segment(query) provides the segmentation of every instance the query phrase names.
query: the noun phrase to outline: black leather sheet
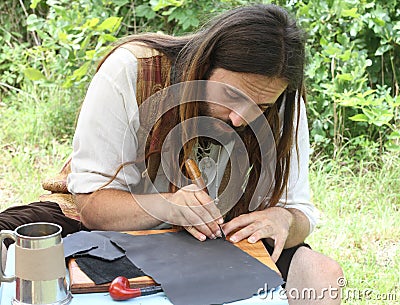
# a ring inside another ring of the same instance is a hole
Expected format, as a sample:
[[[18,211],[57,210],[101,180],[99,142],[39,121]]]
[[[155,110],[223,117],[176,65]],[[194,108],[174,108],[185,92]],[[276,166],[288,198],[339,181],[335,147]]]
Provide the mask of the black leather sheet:
[[[218,304],[249,298],[256,294],[259,289],[264,287],[273,288],[283,284],[283,280],[275,272],[235,246],[228,241],[222,239],[199,241],[194,238],[185,231],[142,236],[120,235],[111,237],[112,241],[125,250],[128,259],[159,283],[172,303],[178,305],[195,305]]]
[[[97,285],[106,283],[110,282],[119,276],[123,276],[127,278],[133,278],[142,276],[146,275],[138,268],[125,256],[117,259],[113,261],[107,261],[93,257],[85,256],[76,258],[76,262],[82,271]]]
[[[84,231],[80,231],[63,238],[64,254],[65,258],[72,257],[85,256],[89,256],[103,259],[104,260],[111,261],[120,258],[126,255],[122,250],[111,243],[110,236],[118,235],[122,234],[117,232],[95,231],[90,232]]]

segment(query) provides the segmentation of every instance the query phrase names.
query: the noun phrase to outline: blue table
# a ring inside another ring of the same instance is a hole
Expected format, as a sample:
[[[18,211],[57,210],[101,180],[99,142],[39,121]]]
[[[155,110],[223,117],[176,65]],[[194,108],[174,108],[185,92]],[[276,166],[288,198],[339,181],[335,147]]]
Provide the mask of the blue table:
[[[263,292],[258,296],[253,296],[252,298],[228,304],[237,305],[257,304],[280,305],[288,305],[283,289],[279,287],[275,290],[267,293]],[[117,302],[112,300],[108,293],[102,292],[104,293],[73,294],[71,305],[79,305],[98,304],[111,305],[122,304],[121,302]],[[164,293],[159,293],[154,295],[135,298],[123,302],[123,304],[158,305],[172,305]],[[14,297],[15,295],[15,282],[11,283],[1,283],[0,290],[0,305],[9,305]],[[6,275],[10,275],[14,274],[15,266],[14,253],[15,249],[12,244],[8,250],[6,270],[5,269]]]

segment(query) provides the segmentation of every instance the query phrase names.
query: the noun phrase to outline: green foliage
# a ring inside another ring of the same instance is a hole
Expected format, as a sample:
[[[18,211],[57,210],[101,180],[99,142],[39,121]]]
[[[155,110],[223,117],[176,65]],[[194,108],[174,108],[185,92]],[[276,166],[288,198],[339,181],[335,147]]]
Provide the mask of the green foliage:
[[[122,18],[111,16],[109,11],[100,9],[105,6],[102,0],[92,1],[82,0],[78,1],[58,0],[48,0],[44,8],[47,13],[43,16],[33,13],[27,17],[27,30],[38,37],[39,43],[26,51],[29,56],[41,61],[33,63],[34,67],[29,67],[31,73],[24,73],[32,81],[43,79],[52,82],[63,80],[63,87],[78,86],[85,83],[89,80],[92,63],[97,61],[106,51],[109,44],[117,39],[114,35],[120,26]],[[43,71],[42,77],[36,72],[32,75],[35,67]],[[42,2],[36,1],[31,4],[32,9]]]
[[[122,17],[113,16],[113,10],[107,8],[108,1],[97,0],[93,1],[84,0],[74,1],[61,0],[33,1],[20,2],[16,0],[0,4],[0,9],[10,10],[15,9],[21,16],[25,16],[19,27],[25,36],[13,34],[17,25],[10,21],[4,23],[4,34],[0,39],[7,42],[0,45],[0,90],[2,90],[3,102],[7,107],[2,116],[4,121],[12,117],[21,119],[21,126],[31,121],[29,127],[21,129],[25,136],[16,138],[22,141],[27,139],[41,141],[37,136],[38,131],[42,137],[48,137],[47,142],[53,138],[61,139],[72,138],[75,118],[86,86],[91,77],[95,64],[103,55],[111,43],[116,40],[115,36],[121,24]],[[8,139],[19,130],[5,129],[3,136]],[[19,8],[16,3],[20,4]]]
[[[244,0],[203,1],[187,0],[118,0],[114,1],[104,0],[11,0],[0,3],[0,10],[6,13],[0,16],[0,88],[2,102],[7,106],[10,113],[21,107],[21,92],[41,91],[42,98],[39,102],[57,114],[47,117],[53,127],[51,136],[72,137],[74,118],[70,112],[78,109],[87,85],[98,61],[118,37],[148,31],[159,31],[172,34],[181,34],[193,31],[216,14],[233,7],[250,3]],[[311,137],[315,155],[326,154],[338,157],[344,154],[356,154],[356,159],[380,154],[385,150],[399,150],[400,144],[399,79],[400,55],[400,4],[395,0],[377,0],[373,2],[353,0],[279,0],[261,2],[272,2],[284,6],[295,14],[308,34],[308,63],[306,71],[309,98],[308,105]],[[53,98],[55,88],[64,92],[59,94],[70,98],[61,110],[54,110],[60,103]]]
[[[234,0],[215,1],[177,0],[151,0],[136,7],[136,16],[146,19],[152,23],[153,30],[159,30],[166,33],[173,34],[180,34],[190,32],[195,30],[202,24],[208,21],[212,15],[230,8],[248,3],[248,1]]]
[[[361,141],[380,143],[375,148],[375,153],[380,153],[385,149],[398,150],[400,146],[399,86],[400,48],[400,6],[396,0],[371,2],[355,0],[320,0],[318,1],[296,1],[296,12],[301,24],[308,34],[308,42],[309,64],[306,72],[308,77],[309,105],[312,138],[316,151],[336,155],[341,151],[350,154],[362,148]]]

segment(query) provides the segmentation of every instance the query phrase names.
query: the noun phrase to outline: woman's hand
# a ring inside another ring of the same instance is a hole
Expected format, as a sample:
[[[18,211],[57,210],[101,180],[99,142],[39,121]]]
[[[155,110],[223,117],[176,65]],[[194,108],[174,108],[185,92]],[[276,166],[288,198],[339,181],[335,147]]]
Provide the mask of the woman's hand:
[[[272,207],[261,211],[257,211],[241,215],[233,219],[229,222],[223,225],[223,230],[226,235],[234,232],[229,239],[230,241],[235,243],[247,238],[249,243],[254,243],[261,239],[265,238],[274,240],[274,250],[271,258],[276,262],[285,246],[294,218],[291,212],[284,208],[278,207]]]

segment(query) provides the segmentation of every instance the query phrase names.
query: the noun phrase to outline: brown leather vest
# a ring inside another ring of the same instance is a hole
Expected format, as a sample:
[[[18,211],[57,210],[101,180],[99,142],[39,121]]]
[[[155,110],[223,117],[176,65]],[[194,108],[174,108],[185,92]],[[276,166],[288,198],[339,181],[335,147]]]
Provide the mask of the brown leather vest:
[[[167,57],[163,54],[142,44],[137,43],[127,43],[119,47],[129,50],[137,59],[138,63],[138,71],[136,89],[136,99],[139,106],[149,97],[158,91],[170,85],[170,77],[171,64]],[[56,177],[50,178],[42,182],[43,189],[52,193],[40,196],[39,201],[50,201],[58,203],[64,214],[68,217],[78,220],[80,219],[75,200],[73,195],[68,191],[67,184],[67,177],[71,170],[71,157],[69,157]],[[146,143],[146,150],[156,150],[160,143],[156,140],[159,139],[158,133],[162,132],[162,122],[160,121],[154,126],[148,126],[152,131],[148,141],[139,138],[139,142]],[[147,172],[151,180],[154,181],[160,162],[159,154],[153,154],[146,158],[147,168]],[[157,111],[148,111],[144,117],[149,118],[156,115]],[[149,119],[150,123],[155,119]]]

